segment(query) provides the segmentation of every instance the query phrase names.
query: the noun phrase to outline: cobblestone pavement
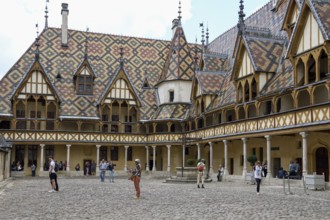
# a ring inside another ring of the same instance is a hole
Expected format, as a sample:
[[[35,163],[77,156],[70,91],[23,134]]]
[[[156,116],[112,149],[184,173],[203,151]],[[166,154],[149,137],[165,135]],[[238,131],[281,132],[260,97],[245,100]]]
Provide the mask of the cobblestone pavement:
[[[305,194],[302,188],[296,187],[290,188],[294,195],[284,195],[282,186],[270,186],[262,185],[260,195],[256,194],[255,185],[248,185],[238,182],[213,182],[205,184],[205,189],[197,189],[196,184],[174,184],[164,183],[163,179],[154,179],[142,178],[141,185],[141,199],[134,199],[134,188],[133,183],[125,178],[116,179],[114,183],[107,181],[102,183],[95,177],[83,178],[85,177],[75,178],[64,177],[58,179],[60,191],[56,193],[49,193],[50,187],[49,179],[40,177],[26,177],[11,180],[0,189],[0,219],[111,219],[214,219],[319,219],[330,219],[330,191],[308,191],[309,195]]]

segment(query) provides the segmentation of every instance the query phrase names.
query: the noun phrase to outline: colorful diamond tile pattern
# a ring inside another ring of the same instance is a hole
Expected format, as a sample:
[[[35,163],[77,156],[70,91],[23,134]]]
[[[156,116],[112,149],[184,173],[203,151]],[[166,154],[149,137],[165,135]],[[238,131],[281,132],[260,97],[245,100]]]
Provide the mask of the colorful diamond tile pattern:
[[[330,5],[330,1],[326,0],[314,0],[310,2],[312,2],[315,9],[319,18],[319,20],[321,23],[324,29],[320,29],[323,30],[324,30],[327,37],[325,38],[329,40],[330,40]]]

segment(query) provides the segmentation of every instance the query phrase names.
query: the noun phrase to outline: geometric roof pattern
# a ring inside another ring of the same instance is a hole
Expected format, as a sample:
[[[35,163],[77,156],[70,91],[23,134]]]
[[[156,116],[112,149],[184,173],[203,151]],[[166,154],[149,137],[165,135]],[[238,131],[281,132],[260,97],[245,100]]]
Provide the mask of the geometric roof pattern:
[[[224,80],[225,72],[210,72],[198,71],[200,72],[196,72],[196,78],[201,91],[202,95],[207,94],[218,94],[219,91]]]
[[[256,72],[272,72],[272,73],[276,72],[282,52],[284,44],[284,40],[278,40],[274,38],[270,38],[250,36],[243,36],[245,46],[247,50],[250,55],[250,58]]]
[[[169,52],[159,82],[160,83],[164,81],[175,80],[192,80],[194,75],[194,67],[195,65],[193,57],[193,52],[191,48],[187,42],[184,32],[180,24],[176,29],[176,30],[171,43]]]
[[[321,32],[322,30],[323,35],[326,40],[330,40],[330,1],[328,0],[309,0],[310,2],[311,9],[313,12],[315,11],[314,15],[320,26]]]
[[[228,56],[223,54],[219,54],[207,51],[207,52],[203,54],[203,71],[211,72],[216,71],[227,71],[228,69]]]
[[[167,104],[159,106],[159,107],[153,116],[151,120],[169,120],[167,119],[176,120],[184,120],[186,116],[186,113],[189,108],[190,104],[180,104],[176,103],[174,104]]]

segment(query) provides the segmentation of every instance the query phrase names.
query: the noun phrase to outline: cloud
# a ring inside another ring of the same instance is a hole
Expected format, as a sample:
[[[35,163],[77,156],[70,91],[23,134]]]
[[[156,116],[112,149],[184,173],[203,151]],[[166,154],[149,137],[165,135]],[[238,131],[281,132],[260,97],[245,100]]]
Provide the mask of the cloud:
[[[69,3],[69,12],[68,23],[69,29],[84,30],[88,27],[90,31],[111,34],[121,34],[131,36],[143,37],[170,40],[171,26],[172,20],[178,16],[178,0],[98,0],[70,0],[62,1],[50,0],[48,7],[48,22],[50,27],[61,27],[62,18],[61,15],[61,2]],[[36,34],[35,24],[39,23],[39,33],[43,29],[45,21],[45,1],[35,0],[9,0],[0,2],[1,11],[0,20],[9,22],[2,22],[2,26],[0,32],[0,78],[8,71],[34,41]],[[182,1],[182,9],[183,23],[192,17],[192,0]]]

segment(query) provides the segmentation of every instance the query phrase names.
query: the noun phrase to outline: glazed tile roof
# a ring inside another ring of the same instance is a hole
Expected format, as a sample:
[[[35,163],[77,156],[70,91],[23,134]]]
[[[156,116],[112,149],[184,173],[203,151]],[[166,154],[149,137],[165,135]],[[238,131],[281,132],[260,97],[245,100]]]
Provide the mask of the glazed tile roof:
[[[218,71],[226,71],[228,68],[228,55],[224,54],[220,54],[209,52],[207,52],[203,54],[203,71],[211,72]]]
[[[174,104],[169,104],[161,105],[157,110],[152,118],[152,120],[168,120],[166,119],[182,120],[186,118],[187,111],[189,108],[190,104],[184,104],[172,103]]]
[[[198,71],[200,72],[196,72],[196,78],[199,86],[201,90],[202,94],[217,94],[220,90],[222,84],[224,80],[225,72],[210,72]]]
[[[194,53],[192,49],[188,44],[182,27],[177,27],[176,31],[173,38],[170,46],[170,50],[168,54],[164,68],[159,81],[160,82],[171,80],[192,80],[194,73],[194,66],[195,66],[192,53]]]
[[[284,41],[282,40],[275,39],[271,37],[265,38],[267,37],[243,36],[244,42],[245,42],[245,46],[247,50],[250,55],[251,61],[253,65],[256,72],[276,72],[283,49]]]
[[[225,106],[232,104],[236,102],[236,90],[232,80],[231,82],[231,76],[230,74],[226,74],[224,78],[224,80],[219,93],[218,94],[218,95],[207,109],[209,111]]]
[[[330,1],[328,0],[310,0],[313,13],[315,9],[314,17],[315,16],[320,25],[321,30],[325,38],[325,40],[330,40]]]
[[[155,110],[154,106],[156,103],[154,89],[146,90],[142,89],[142,84],[146,77],[151,87],[155,86],[162,72],[168,53],[168,47],[169,41],[138,38],[79,31],[73,30],[68,31],[69,37],[68,48],[61,47],[61,29],[55,28],[49,28],[40,34],[40,57],[39,61],[56,89],[61,100],[60,116],[67,118],[73,117],[90,118],[98,118],[97,104],[99,99],[114,75],[119,65],[119,49],[122,45],[125,51],[123,56],[125,69],[138,95],[142,101],[142,109],[141,120],[149,119]],[[11,102],[10,101],[12,89],[17,87],[24,76],[34,62],[34,45],[31,45],[28,49],[17,62],[3,78],[0,82],[0,115],[8,115],[12,114]],[[94,83],[94,88],[93,95],[87,96],[77,95],[74,86],[73,77],[82,61],[85,59],[85,46],[86,37],[88,42],[88,60],[96,76]],[[56,79],[57,73],[61,74],[62,79]]]

